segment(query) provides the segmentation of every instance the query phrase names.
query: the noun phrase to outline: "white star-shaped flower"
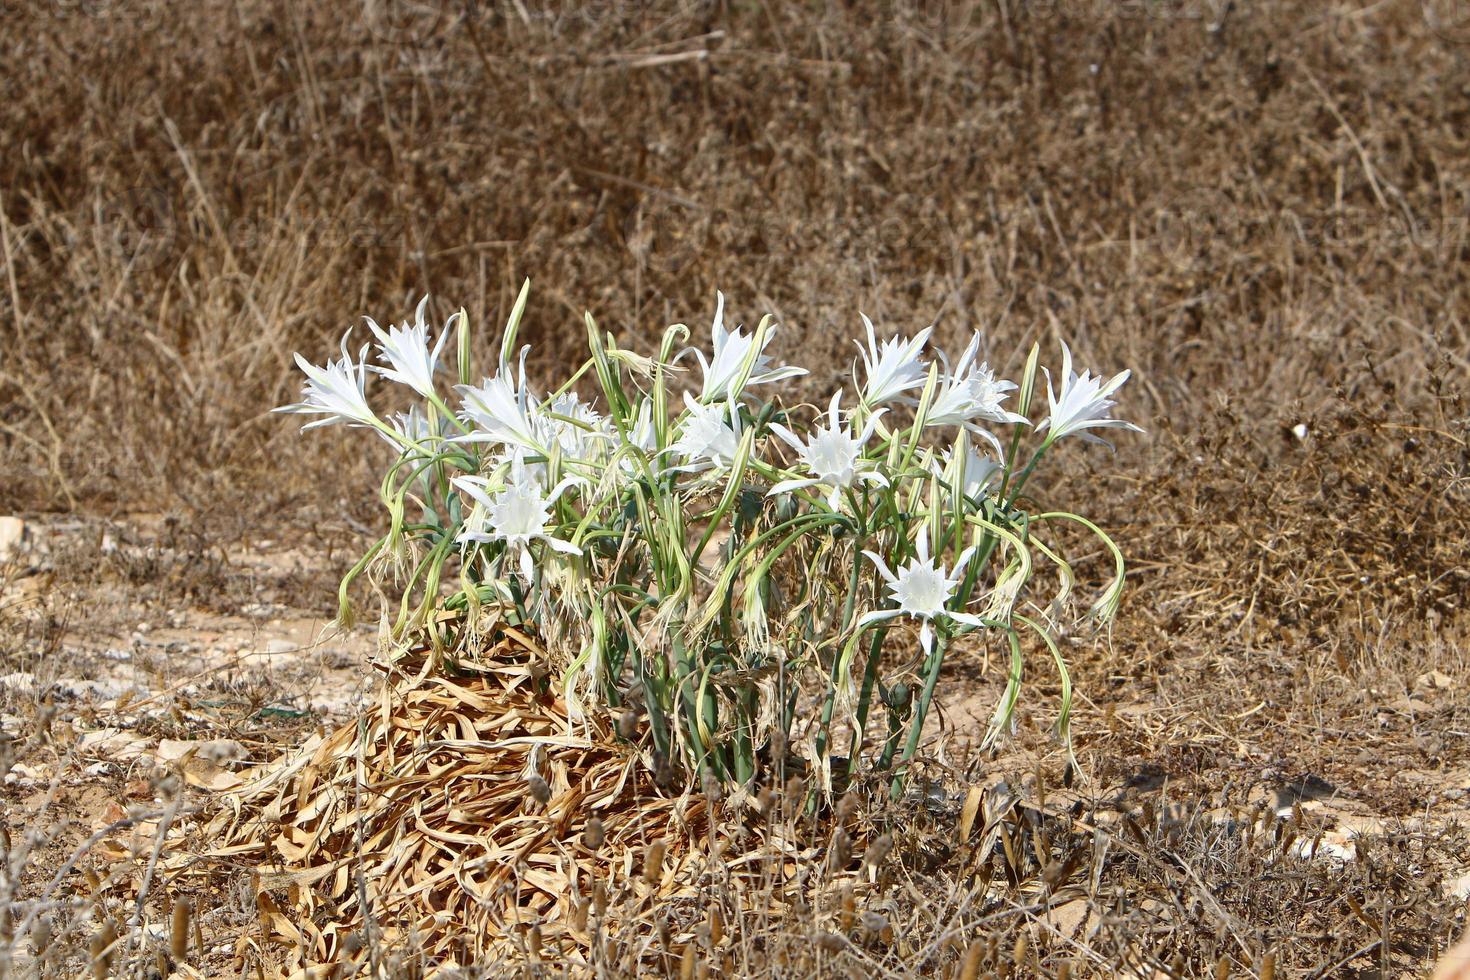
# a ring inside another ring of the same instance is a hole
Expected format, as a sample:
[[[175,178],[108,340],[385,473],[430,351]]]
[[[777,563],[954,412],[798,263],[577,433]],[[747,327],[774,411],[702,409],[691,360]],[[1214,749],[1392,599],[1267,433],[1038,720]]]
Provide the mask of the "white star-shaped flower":
[[[926,426],[959,425],[989,441],[999,451],[1003,451],[998,438],[977,423],[983,421],[998,423],[1024,423],[1028,421],[1024,416],[1003,408],[1002,403],[1008,393],[1018,387],[1012,382],[997,379],[986,362],[975,363],[981,336],[976,332],[954,369],[946,372],[930,407],[925,422]]]
[[[307,377],[301,402],[276,408],[274,412],[316,414],[327,416],[303,425],[303,430],[340,423],[363,426],[380,427],[381,423],[367,403],[365,395],[367,345],[363,346],[355,364],[346,347],[349,331],[341,340],[342,357],[340,361],[328,360],[324,368],[311,365],[299,352],[294,355],[296,363]]]
[[[1046,374],[1050,415],[1037,429],[1047,432],[1045,441],[1047,445],[1075,432],[1085,440],[1106,445],[1105,441],[1084,430],[1095,428],[1121,428],[1139,432],[1144,431],[1133,423],[1108,417],[1108,412],[1116,402],[1109,397],[1126,382],[1132,372],[1124,370],[1105,382],[1101,376],[1093,377],[1088,370],[1079,375],[1073,372],[1071,352],[1063,342],[1062,384],[1059,392],[1054,392],[1050,372],[1043,368]]]
[[[920,641],[926,656],[931,652],[933,640],[932,620],[946,618],[962,624],[979,627],[986,625],[979,617],[946,609],[963,575],[964,570],[974,553],[974,548],[968,548],[960,555],[952,573],[948,573],[943,565],[937,565],[930,557],[927,535],[921,532],[917,541],[917,554],[895,575],[880,556],[868,549],[863,552],[876,566],[880,574],[888,584],[892,600],[899,604],[897,608],[874,611],[862,616],[857,625],[860,630],[873,623],[904,615],[921,620]]]
[[[456,441],[506,444],[545,453],[540,436],[537,403],[526,381],[525,362],[529,347],[521,349],[518,382],[508,362],[502,361],[495,377],[485,379],[480,386],[458,385],[455,390],[462,396],[461,417],[476,428],[471,433],[456,437]]]
[[[540,404],[537,413],[537,429],[541,443],[549,450],[554,446],[559,448],[562,459],[583,462],[591,462],[598,458],[602,446],[607,440],[605,421],[590,405],[582,402],[577,392],[568,392]]]
[[[447,322],[431,352],[424,315],[428,299],[426,295],[417,306],[414,325],[391,326],[386,333],[372,318],[365,318],[370,329],[379,342],[380,357],[388,367],[373,366],[372,370],[391,380],[404,384],[426,398],[435,397],[434,378],[441,353],[450,331]]]
[[[804,444],[787,428],[777,423],[770,424],[771,431],[796,451],[802,463],[812,474],[811,478],[786,480],[776,483],[768,492],[768,496],[813,486],[822,486],[829,489],[827,505],[834,511],[839,509],[841,492],[859,483],[876,483],[887,487],[888,482],[884,476],[870,469],[871,462],[862,459],[863,449],[874,430],[883,409],[870,415],[864,428],[857,437],[853,437],[850,426],[842,425],[839,410],[841,391],[833,394],[828,411],[829,426],[825,428],[815,428]]]
[[[960,475],[960,490],[965,497],[973,499],[980,496],[994,483],[995,479],[1002,471],[1002,465],[993,459],[981,455],[968,446],[965,451],[964,468]],[[954,450],[943,450],[943,464],[936,461],[935,472],[942,476],[948,473],[953,464]]]
[[[458,477],[452,483],[476,501],[480,514],[467,521],[457,539],[460,544],[503,541],[508,555],[518,553],[520,574],[528,583],[534,578],[535,565],[529,549],[530,542],[538,540],[554,550],[569,555],[580,555],[581,551],[575,545],[557,538],[548,531],[551,507],[566,489],[576,482],[573,478],[564,479],[548,493],[524,467],[519,456],[513,458],[510,479],[503,488],[493,493],[487,492],[488,480],[480,477]]]
[[[913,389],[925,385],[926,369],[919,355],[933,328],[925,328],[911,339],[895,337],[878,345],[872,321],[864,314],[860,314],[866,330],[867,348],[858,343],[864,365],[866,381],[863,390],[863,404],[870,408],[902,396]]]
[[[738,408],[733,401],[706,405],[696,401],[686,392],[684,396],[687,412],[680,425],[679,438],[665,451],[683,460],[682,464],[670,468],[675,471],[696,472],[709,469],[723,469],[732,465],[739,448],[742,432]]]
[[[726,331],[723,322],[724,296],[717,291],[717,308],[712,327],[712,355],[707,361],[704,353],[696,348],[693,352],[703,371],[704,379],[700,397],[701,402],[723,401],[740,397],[742,389],[737,387],[740,375],[747,360],[751,355],[756,336],[746,336],[738,325],[733,331]],[[763,350],[775,336],[775,328],[766,333],[760,352],[756,352],[745,387],[777,381],[806,374],[806,370],[795,366],[771,367],[771,358]]]
[[[407,412],[396,413],[387,419],[393,431],[402,438],[396,440],[387,431],[379,434],[400,452],[408,451],[416,455],[421,455],[421,449],[431,453],[433,449],[427,444],[438,440],[441,435],[438,416],[433,413],[425,414],[416,404],[410,406]]]

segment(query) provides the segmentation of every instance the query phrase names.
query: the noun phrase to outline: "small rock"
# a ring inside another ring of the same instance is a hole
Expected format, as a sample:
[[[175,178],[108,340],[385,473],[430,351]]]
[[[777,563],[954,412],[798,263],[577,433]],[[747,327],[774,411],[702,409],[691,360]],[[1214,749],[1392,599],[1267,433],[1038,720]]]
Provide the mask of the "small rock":
[[[57,681],[56,686],[57,693],[66,698],[77,700],[91,700],[95,702],[107,701],[117,698],[120,692],[115,688],[100,681],[85,679],[64,678]]]
[[[147,752],[148,740],[132,733],[116,728],[105,728],[99,730],[82,733],[77,742],[77,751],[92,754],[118,761],[125,761],[139,758]]]
[[[15,692],[26,692],[32,690],[36,683],[34,675],[28,672],[20,671],[0,676],[0,686]]]
[[[4,784],[26,786],[49,781],[52,774],[49,768],[41,765],[33,766],[22,763],[15,763],[4,777]]]
[[[8,516],[0,516],[0,561],[8,560],[21,550],[26,536],[26,524],[20,517]]]
[[[1295,841],[1292,850],[1301,859],[1325,858],[1345,863],[1356,859],[1356,842],[1349,836],[1336,831],[1319,837],[1301,838]]]
[[[1076,899],[1053,907],[1044,913],[1042,920],[1052,925],[1060,936],[1069,941],[1078,935],[1079,930],[1085,935],[1091,932],[1095,919],[1092,913],[1092,904],[1084,899]]]
[[[1418,676],[1415,683],[1416,687],[1437,690],[1453,690],[1456,685],[1455,680],[1447,674],[1437,670],[1432,670]]]
[[[1387,706],[1390,710],[1405,714],[1412,715],[1429,713],[1434,710],[1433,706],[1420,698],[1406,696],[1402,696]]]

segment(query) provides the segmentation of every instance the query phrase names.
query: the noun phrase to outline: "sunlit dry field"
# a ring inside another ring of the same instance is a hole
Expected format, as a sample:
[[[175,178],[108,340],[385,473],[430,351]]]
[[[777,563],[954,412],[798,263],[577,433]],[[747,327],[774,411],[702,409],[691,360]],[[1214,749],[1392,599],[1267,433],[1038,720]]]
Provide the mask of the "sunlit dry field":
[[[279,933],[303,884],[258,875],[257,859],[222,859],[206,831],[222,796],[259,764],[349,720],[375,689],[376,620],[335,630],[336,582],[381,528],[374,494],[388,450],[371,436],[314,438],[269,409],[297,399],[293,350],[320,363],[359,316],[401,321],[427,293],[435,323],[464,306],[488,352],[525,276],[535,288],[521,331],[548,383],[585,357],[584,310],[640,350],[678,320],[704,338],[719,288],[735,321],[777,315],[777,352],[814,368],[788,398],[816,397],[853,368],[859,309],[889,332],[935,325],[935,341],[956,350],[978,328],[1007,378],[1034,341],[1053,352],[1062,340],[1102,372],[1134,369],[1120,409],[1147,431],[1065,459],[1034,492],[1098,521],[1130,557],[1128,587],[1113,627],[1063,637],[1073,674],[1076,771],[1048,732],[1057,688],[1042,669],[1020,704],[1017,735],[993,754],[977,748],[1002,672],[978,657],[954,656],[925,757],[936,788],[924,798],[862,811],[894,848],[859,890],[783,894],[824,874],[831,837],[798,815],[763,814],[811,846],[762,899],[719,893],[724,919],[644,898],[607,907],[590,969],[601,975],[898,976],[1409,976],[1426,974],[1463,929],[1470,884],[1470,278],[1470,7],[1452,0],[1331,2],[1003,0],[941,4],[572,3],[0,2],[0,515],[0,632],[4,976],[267,976],[296,961]],[[585,971],[527,939],[520,960],[468,967],[465,976]],[[357,945],[385,976],[427,965],[366,935]],[[1103,556],[1079,553],[1080,586],[1106,578]],[[192,903],[179,953],[171,933],[182,900]]]

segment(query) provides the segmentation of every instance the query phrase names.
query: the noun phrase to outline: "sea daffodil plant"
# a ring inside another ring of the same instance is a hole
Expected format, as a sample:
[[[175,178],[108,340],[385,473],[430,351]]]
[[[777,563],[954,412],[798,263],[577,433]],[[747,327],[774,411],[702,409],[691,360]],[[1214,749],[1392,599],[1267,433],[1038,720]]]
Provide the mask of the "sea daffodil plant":
[[[747,785],[765,770],[799,764],[830,789],[837,748],[845,748],[846,775],[885,772],[896,795],[906,786],[945,659],[993,645],[1007,656],[1006,684],[985,738],[992,743],[1009,730],[1029,647],[1040,645],[1061,677],[1057,732],[1067,743],[1072,684],[1056,641],[1075,577],[1049,532],[1070,523],[1095,535],[1111,558],[1110,578],[1089,613],[1105,620],[1116,611],[1123,584],[1124,558],[1110,538],[1081,514],[1037,510],[1024,490],[1038,465],[1067,434],[1094,441],[1093,428],[1138,428],[1112,416],[1114,396],[1127,377],[1076,374],[1066,346],[1057,378],[1046,372],[1046,406],[1036,405],[1039,347],[1032,346],[1018,383],[1000,379],[981,355],[977,333],[956,360],[928,347],[932,328],[883,340],[865,315],[852,388],[829,393],[825,412],[783,400],[780,382],[807,372],[774,361],[770,316],[750,331],[727,328],[721,294],[707,342],[676,323],[651,355],[627,351],[586,316],[589,357],[565,383],[543,395],[528,383],[528,348],[515,349],[529,283],[510,313],[490,376],[474,373],[467,315],[460,311],[431,339],[422,302],[411,324],[384,330],[369,320],[382,366],[367,364],[367,351],[316,367],[297,355],[306,377],[302,402],[277,410],[321,415],[306,428],[341,423],[373,428],[398,451],[381,486],[389,527],[342,581],[342,619],[350,618],[349,585],[365,572],[395,582],[402,599],[390,628],[394,641],[426,642],[445,658],[472,659],[478,651],[480,612],[491,603],[538,632],[551,659],[548,673],[576,714],[603,709],[642,719],[632,737],[654,770]],[[413,400],[385,422],[368,403],[369,374],[384,378]],[[441,354],[451,330],[457,335],[455,378],[442,378]],[[1042,595],[1038,570],[1049,563],[1059,571],[1061,591]],[[886,737],[867,730],[875,699],[889,712]],[[700,377],[688,378],[682,364],[691,353]]]

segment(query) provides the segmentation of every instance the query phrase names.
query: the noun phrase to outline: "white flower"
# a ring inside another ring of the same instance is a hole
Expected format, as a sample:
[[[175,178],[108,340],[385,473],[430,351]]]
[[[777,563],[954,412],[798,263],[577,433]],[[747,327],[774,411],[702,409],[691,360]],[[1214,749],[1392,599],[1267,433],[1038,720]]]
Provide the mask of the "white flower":
[[[839,510],[840,492],[860,482],[869,482],[887,486],[887,478],[867,468],[871,463],[862,459],[863,448],[872,434],[884,409],[870,415],[864,428],[856,438],[852,436],[850,426],[841,425],[839,406],[841,391],[833,395],[829,407],[829,427],[814,429],[804,445],[788,428],[776,423],[769,425],[772,431],[796,451],[803,465],[813,474],[812,478],[780,481],[769,490],[767,496],[818,485],[829,488],[828,505],[834,511]]]
[[[746,361],[751,356],[756,337],[744,335],[740,326],[729,332],[723,326],[724,296],[717,291],[717,308],[712,327],[713,350],[711,359],[707,361],[703,352],[695,348],[693,352],[703,371],[704,379],[700,397],[701,402],[721,401],[739,397],[742,391],[737,385]],[[773,368],[764,350],[776,333],[773,327],[766,334],[759,351],[755,355],[745,387],[777,381],[806,374],[806,369],[793,366]]]
[[[466,521],[457,541],[461,543],[504,541],[508,554],[519,553],[519,572],[528,583],[534,578],[535,565],[528,547],[533,540],[540,540],[555,551],[571,555],[580,555],[581,551],[575,545],[552,536],[547,529],[551,507],[564,491],[576,481],[570,478],[563,480],[549,493],[522,467],[520,457],[514,457],[509,481],[504,488],[492,494],[486,490],[488,481],[480,477],[462,477],[454,479],[453,484],[466,493],[483,509],[482,514]]]
[[[963,470],[960,476],[960,490],[965,497],[973,499],[983,494],[991,485],[1002,470],[1001,464],[991,458],[979,455],[973,448],[967,447]],[[944,463],[935,467],[940,475],[947,473],[953,464],[953,450],[943,450]]]
[[[545,457],[537,452],[518,445],[507,447],[487,459],[486,470],[494,473],[517,472],[522,473],[522,482],[531,482],[544,489],[548,486],[549,474],[549,466]]]
[[[1003,451],[998,438],[977,424],[981,420],[996,423],[1027,423],[1026,417],[1002,408],[1003,399],[1017,386],[1009,381],[997,380],[986,362],[975,365],[981,335],[976,332],[953,371],[947,371],[931,405],[925,421],[926,426],[959,425],[990,441],[998,451]]]
[[[534,425],[539,441],[548,451],[555,446],[559,448],[562,459],[586,462],[592,461],[597,457],[599,448],[606,440],[605,421],[590,405],[582,403],[577,392],[568,392],[540,404]]]
[[[1108,411],[1116,402],[1109,397],[1130,377],[1130,370],[1124,370],[1105,382],[1100,376],[1094,378],[1088,370],[1079,375],[1072,371],[1072,359],[1069,348],[1064,342],[1061,392],[1054,392],[1050,372],[1046,371],[1050,415],[1036,430],[1048,432],[1044,443],[1048,444],[1075,432],[1086,440],[1106,444],[1103,440],[1085,431],[1091,428],[1121,428],[1142,432],[1141,428],[1129,422],[1108,417]]]
[[[731,466],[738,451],[741,437],[741,424],[738,409],[732,400],[724,404],[704,405],[696,401],[686,392],[684,396],[687,412],[681,424],[679,438],[666,451],[684,460],[684,464],[670,468],[676,471],[695,472],[708,469],[721,469]]]
[[[920,642],[926,656],[931,652],[933,637],[931,622],[937,618],[944,617],[962,624],[979,627],[986,625],[979,617],[946,609],[974,552],[974,548],[967,548],[960,556],[952,573],[947,573],[943,565],[936,565],[930,557],[927,535],[921,532],[917,541],[917,556],[909,561],[895,576],[880,556],[870,550],[863,552],[877,567],[880,574],[888,584],[893,601],[898,602],[898,608],[875,611],[862,616],[857,625],[861,629],[873,623],[904,615],[921,620]]]
[[[431,413],[427,415],[421,411],[418,405],[411,405],[407,412],[396,413],[388,420],[393,429],[401,436],[402,440],[394,440],[386,431],[380,434],[401,453],[406,448],[414,454],[419,454],[421,450],[429,450],[427,443],[438,439],[440,435],[438,415]]]
[[[909,341],[898,336],[879,345],[876,340],[873,324],[866,315],[860,314],[866,330],[868,348],[859,347],[865,369],[866,381],[863,391],[863,404],[871,408],[925,384],[926,372],[919,355],[933,328],[925,328]]]
[[[416,323],[411,326],[406,322],[400,327],[393,326],[385,333],[373,319],[366,318],[369,328],[378,340],[382,359],[389,367],[374,366],[372,370],[392,380],[408,386],[426,398],[434,398],[434,379],[440,355],[449,333],[449,324],[440,332],[437,342],[430,352],[427,325],[423,318],[428,297],[425,296],[418,305],[415,316]]]
[[[508,363],[503,360],[495,377],[484,379],[481,386],[457,385],[456,390],[462,398],[461,418],[477,427],[475,431],[456,437],[456,441],[498,443],[525,448],[544,453],[545,449],[541,444],[535,399],[525,379],[525,362],[529,347],[525,347],[520,353],[520,378],[518,383]]]
[[[303,430],[342,422],[351,425],[378,427],[382,425],[367,403],[365,395],[367,345],[363,346],[355,364],[346,347],[349,332],[342,337],[341,346],[343,357],[339,362],[328,359],[325,367],[317,367],[309,363],[298,353],[294,355],[296,363],[309,380],[303,385],[303,402],[276,408],[273,412],[319,414],[327,417],[303,425]]]
[[[638,414],[634,424],[628,435],[629,444],[647,454],[653,453],[657,445],[657,437],[654,427],[652,411],[653,403],[651,399],[647,399],[640,404]]]

